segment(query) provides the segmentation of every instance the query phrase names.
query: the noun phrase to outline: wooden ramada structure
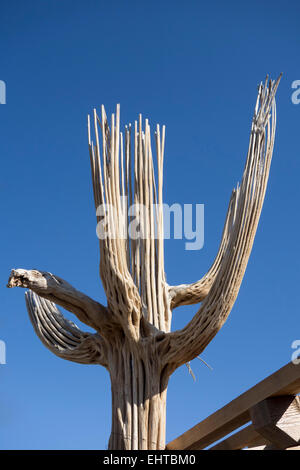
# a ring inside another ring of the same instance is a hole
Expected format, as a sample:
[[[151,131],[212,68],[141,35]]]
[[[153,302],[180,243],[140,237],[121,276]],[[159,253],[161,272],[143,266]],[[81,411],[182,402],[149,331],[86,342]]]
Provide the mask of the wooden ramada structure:
[[[243,449],[254,450],[300,450],[300,397],[296,395],[300,393],[300,364],[291,362],[286,365],[220,409],[174,440],[168,443],[166,449],[171,450],[179,449],[184,450],[239,450]]]

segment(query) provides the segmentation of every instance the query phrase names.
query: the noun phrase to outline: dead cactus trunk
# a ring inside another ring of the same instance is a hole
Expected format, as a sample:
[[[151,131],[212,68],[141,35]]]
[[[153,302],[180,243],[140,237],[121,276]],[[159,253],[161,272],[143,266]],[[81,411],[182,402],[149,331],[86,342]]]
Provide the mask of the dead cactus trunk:
[[[99,116],[94,109],[94,145],[91,135],[90,116],[88,120],[88,135],[94,197],[97,219],[97,231],[100,242],[100,274],[107,297],[107,307],[88,297],[57,276],[47,272],[20,269],[12,270],[7,287],[27,287],[26,301],[30,319],[37,334],[46,347],[59,357],[81,363],[102,365],[109,371],[112,391],[112,427],[109,449],[165,449],[165,435],[166,393],[169,376],[176,368],[198,356],[213,338],[226,320],[237,297],[253,244],[267,185],[275,137],[276,118],[275,95],[280,78],[276,82],[267,80],[260,85],[252,123],[248,153],[241,183],[232,192],[218,253],[209,271],[196,283],[169,286],[166,281],[164,266],[163,171],[165,140],[165,129],[157,126],[155,134],[156,164],[153,158],[149,122],[140,116],[134,127],[126,126],[123,134],[120,130],[120,109],[119,104],[109,126],[103,105]],[[171,332],[172,310],[181,305],[199,303],[203,302],[194,317],[183,329]],[[62,316],[56,304],[75,314],[81,321],[94,328],[95,334],[84,332]]]

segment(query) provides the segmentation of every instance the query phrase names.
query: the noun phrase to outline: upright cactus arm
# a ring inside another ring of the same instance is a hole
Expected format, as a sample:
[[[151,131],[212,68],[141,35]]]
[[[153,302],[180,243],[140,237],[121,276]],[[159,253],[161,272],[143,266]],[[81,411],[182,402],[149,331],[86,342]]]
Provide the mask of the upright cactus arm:
[[[232,200],[235,196],[235,190],[233,190],[229,205],[219,249],[216,257],[209,271],[198,281],[191,284],[184,284],[176,286],[169,286],[169,293],[171,301],[171,308],[173,309],[182,305],[189,305],[199,303],[205,299],[214,283],[224,263],[224,257],[228,250],[228,247],[232,239],[232,231],[230,227],[230,223]],[[265,140],[258,136],[269,124],[269,114],[273,106],[273,101],[281,76],[280,76],[277,81],[266,83],[260,86],[257,103],[254,115],[250,141],[249,152],[256,151],[248,156],[248,164],[251,157],[254,162],[255,157],[259,157],[259,152],[262,152]],[[264,165],[264,176],[266,176],[263,183],[266,188],[267,178],[269,171],[269,165]],[[275,134],[275,120],[271,123],[274,128],[274,135],[268,131],[272,145]],[[243,177],[244,185],[246,184],[245,178],[251,177],[248,171]],[[262,167],[263,163],[262,156],[259,163]],[[264,196],[264,192],[260,196],[262,203]],[[247,191],[251,192],[251,187],[248,185]],[[275,112],[275,103],[274,105],[274,114]]]
[[[148,119],[143,120],[141,114],[134,125],[125,126],[125,132],[120,132],[120,104],[116,109],[116,114],[112,114],[110,128],[103,105],[99,117],[95,109],[93,121],[88,115],[88,136],[93,188],[100,248],[100,274],[107,299],[109,310],[113,312],[127,335],[136,341],[145,335],[145,327],[153,332],[152,325],[156,330],[169,331],[171,324],[171,315],[168,288],[165,277],[164,264],[163,183],[163,170],[165,139],[165,127],[156,126],[155,139],[155,149],[152,153],[150,125]],[[154,157],[156,150],[157,165]]]
[[[29,290],[25,294],[26,303],[29,316],[32,324],[37,335],[45,346],[53,353],[59,357],[70,361],[85,364],[99,364],[107,367],[106,351],[105,342],[98,333],[94,334],[81,331],[75,324],[63,316],[54,303],[41,297]]]
[[[261,212],[268,180],[274,144],[276,123],[276,115],[275,94],[281,77],[276,81],[267,81],[260,85],[252,125],[248,154],[241,184],[233,192],[229,206],[229,214],[227,218],[228,227],[225,231],[227,235],[226,246],[215,278],[200,308],[194,317],[183,329],[166,334],[165,339],[160,346],[168,351],[164,357],[166,363],[173,363],[175,368],[193,359],[201,353],[223,325],[231,310],[237,297],[250,255]]]

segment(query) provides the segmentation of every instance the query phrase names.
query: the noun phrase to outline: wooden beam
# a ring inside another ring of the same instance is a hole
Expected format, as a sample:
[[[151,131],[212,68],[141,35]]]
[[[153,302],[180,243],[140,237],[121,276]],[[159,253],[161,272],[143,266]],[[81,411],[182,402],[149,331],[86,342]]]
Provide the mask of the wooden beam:
[[[248,425],[248,426],[234,434],[217,444],[209,448],[208,450],[240,450],[244,448],[249,445],[256,446],[260,446],[265,445],[269,442],[257,432],[252,425]]]
[[[250,421],[249,409],[270,396],[287,395],[297,395],[300,391],[300,364],[296,365],[291,362],[286,365],[250,389],[228,404],[214,413],[204,420],[174,440],[168,443],[166,448],[170,450],[195,450],[204,448]]]
[[[300,443],[300,402],[299,397],[287,396],[278,396],[268,398],[257,404],[250,410],[250,414],[254,429],[262,436],[273,444],[278,449],[285,449],[296,445]]]

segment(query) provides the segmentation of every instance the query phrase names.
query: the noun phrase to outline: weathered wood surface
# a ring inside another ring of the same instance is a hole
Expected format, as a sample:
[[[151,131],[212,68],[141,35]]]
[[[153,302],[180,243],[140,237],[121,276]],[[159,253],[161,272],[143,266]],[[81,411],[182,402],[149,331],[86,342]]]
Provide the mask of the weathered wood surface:
[[[254,429],[277,449],[285,449],[297,445],[300,441],[300,406],[299,397],[291,395],[283,396],[270,397],[260,402],[250,409],[250,416]]]

